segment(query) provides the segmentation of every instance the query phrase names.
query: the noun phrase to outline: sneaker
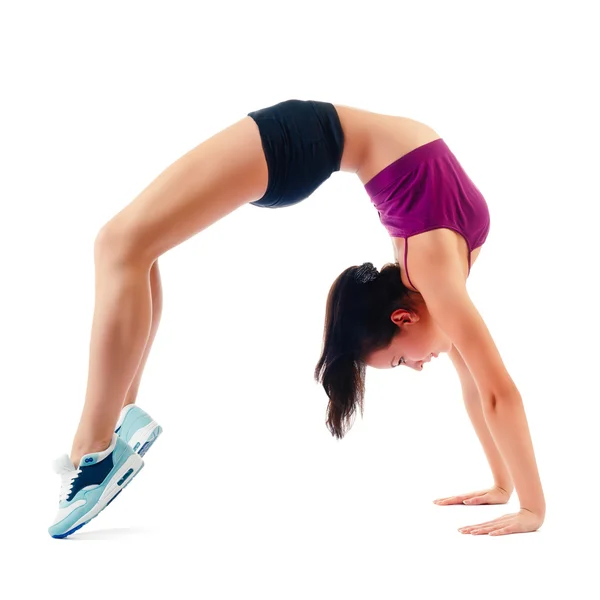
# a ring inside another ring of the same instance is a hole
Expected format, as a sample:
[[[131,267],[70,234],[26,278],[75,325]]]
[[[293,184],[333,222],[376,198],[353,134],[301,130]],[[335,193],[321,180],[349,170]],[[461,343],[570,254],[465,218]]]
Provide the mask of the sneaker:
[[[144,466],[142,458],[137,454],[121,439],[114,434],[111,443],[105,451],[87,454],[82,457],[77,470],[66,454],[54,461],[54,469],[62,478],[59,500],[59,509],[53,523],[48,530],[53,538],[65,538],[82,527],[95,517],[116,497]]]
[[[137,452],[140,456],[144,456],[157,438],[162,432],[162,427],[155,421],[144,411],[133,403],[123,408],[115,429],[115,433],[132,448],[134,452]]]

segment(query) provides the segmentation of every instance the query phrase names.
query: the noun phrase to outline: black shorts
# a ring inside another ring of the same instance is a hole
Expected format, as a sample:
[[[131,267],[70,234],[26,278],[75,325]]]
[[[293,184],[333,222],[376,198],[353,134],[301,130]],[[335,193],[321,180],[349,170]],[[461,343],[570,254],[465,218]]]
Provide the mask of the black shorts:
[[[258,125],[268,169],[268,186],[264,196],[260,199],[251,203],[257,206],[272,208],[286,207],[304,200],[335,172],[339,171],[344,145],[344,135],[337,112],[332,104],[314,101],[289,100],[248,114]]]

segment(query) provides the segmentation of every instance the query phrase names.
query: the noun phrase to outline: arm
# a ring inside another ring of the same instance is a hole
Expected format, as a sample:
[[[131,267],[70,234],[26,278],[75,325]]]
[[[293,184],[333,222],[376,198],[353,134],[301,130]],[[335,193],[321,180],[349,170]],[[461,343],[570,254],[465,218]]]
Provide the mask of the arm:
[[[483,449],[493,475],[494,484],[507,492],[509,497],[512,493],[514,486],[509,471],[491,435],[484,417],[480,395],[474,380],[458,350],[453,346],[449,354],[460,380],[464,404],[468,415]]]
[[[450,338],[460,353],[475,382],[480,394],[483,414],[491,435],[507,466],[520,500],[521,509],[537,515],[539,523],[535,528],[539,527],[545,516],[545,501],[521,395],[505,368],[497,348],[485,323],[467,293],[459,254],[450,246],[442,251],[438,247],[413,254],[411,264],[411,279],[422,295],[433,319]]]

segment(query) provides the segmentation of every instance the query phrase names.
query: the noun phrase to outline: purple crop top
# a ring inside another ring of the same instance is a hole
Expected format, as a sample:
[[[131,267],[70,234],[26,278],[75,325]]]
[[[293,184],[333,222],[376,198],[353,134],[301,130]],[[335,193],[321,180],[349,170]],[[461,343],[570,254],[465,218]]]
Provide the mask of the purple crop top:
[[[490,229],[490,218],[487,202],[462,168],[456,158],[441,138],[414,149],[386,167],[365,184],[365,189],[378,212],[380,220],[391,236],[405,238],[404,265],[408,280],[415,287],[410,280],[406,266],[408,237],[439,228],[447,228],[455,231],[464,237],[468,246],[469,274],[471,266],[471,252],[485,242]]]

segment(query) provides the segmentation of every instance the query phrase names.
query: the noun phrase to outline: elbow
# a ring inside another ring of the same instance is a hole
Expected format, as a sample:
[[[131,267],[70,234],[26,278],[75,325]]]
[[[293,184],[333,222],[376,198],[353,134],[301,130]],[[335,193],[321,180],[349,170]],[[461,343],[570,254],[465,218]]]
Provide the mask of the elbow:
[[[489,393],[482,397],[482,403],[484,411],[488,413],[495,413],[500,408],[504,406],[519,404],[522,404],[522,399],[520,393],[516,387],[511,387],[510,389],[500,392]]]

